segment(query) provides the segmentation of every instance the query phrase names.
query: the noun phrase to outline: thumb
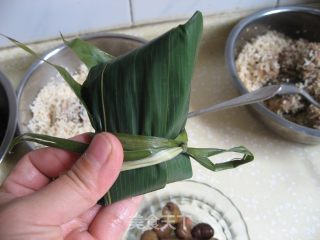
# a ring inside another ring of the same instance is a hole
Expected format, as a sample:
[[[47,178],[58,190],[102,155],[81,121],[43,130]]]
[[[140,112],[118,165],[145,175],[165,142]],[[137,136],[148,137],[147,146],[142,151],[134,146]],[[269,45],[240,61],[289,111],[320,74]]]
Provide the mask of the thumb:
[[[119,174],[123,159],[123,152],[121,144],[116,137],[108,133],[100,133],[93,138],[87,150],[78,160],[69,171],[39,191],[26,197],[23,202],[28,205],[25,209],[30,209],[30,213],[33,219],[38,219],[42,221],[50,221],[50,224],[62,224],[81,214],[96,204],[99,199],[108,191],[115,181]]]

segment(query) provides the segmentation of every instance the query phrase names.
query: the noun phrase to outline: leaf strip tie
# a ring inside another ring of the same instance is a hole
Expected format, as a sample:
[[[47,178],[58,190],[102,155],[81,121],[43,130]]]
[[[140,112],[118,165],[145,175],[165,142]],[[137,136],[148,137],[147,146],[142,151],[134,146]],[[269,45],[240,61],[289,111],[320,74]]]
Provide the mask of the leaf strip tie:
[[[124,161],[123,165],[122,166],[121,171],[125,171],[140,168],[158,164],[172,159],[179,155],[184,150],[180,147],[174,147],[176,148],[171,148],[162,150],[148,157],[137,160],[131,161]]]
[[[149,136],[122,134],[115,134],[119,139],[123,146],[124,152],[124,162],[121,171],[124,171],[141,168],[159,164],[173,159],[180,154],[186,154],[208,169],[214,171],[219,171],[234,168],[251,161],[254,159],[253,155],[249,150],[242,146],[229,149],[207,148],[187,148],[187,142],[182,143],[181,135],[184,135],[183,139],[187,139],[185,132],[182,132],[177,139],[181,140],[179,141],[162,138]],[[11,151],[14,146],[22,142],[27,141],[34,142],[48,146],[62,149],[82,154],[90,144],[78,142],[73,140],[60,138],[44,135],[32,133],[26,133],[15,138],[10,144],[9,151]],[[243,154],[243,158],[234,158],[228,161],[221,163],[213,163],[208,157],[227,152],[233,152]],[[137,148],[134,147],[134,142],[138,139],[142,140],[137,146]]]
[[[239,166],[249,162],[253,160],[254,158],[253,154],[246,148],[242,146],[238,146],[240,147],[235,147],[230,149],[224,150],[226,149],[210,148],[188,148],[186,154],[193,158],[195,160],[203,166],[210,170],[215,171],[219,171],[227,169],[235,168]],[[233,152],[243,154],[243,158],[234,158],[226,162],[220,163],[213,163],[209,158],[209,157],[223,153],[227,153],[228,152]]]

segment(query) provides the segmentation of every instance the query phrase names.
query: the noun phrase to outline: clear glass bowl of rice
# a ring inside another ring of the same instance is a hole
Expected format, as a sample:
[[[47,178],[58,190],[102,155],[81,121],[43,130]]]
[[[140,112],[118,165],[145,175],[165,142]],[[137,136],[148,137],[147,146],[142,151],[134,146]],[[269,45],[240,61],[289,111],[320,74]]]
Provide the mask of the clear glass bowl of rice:
[[[18,87],[18,132],[21,134],[28,132],[43,134],[64,138],[69,138],[82,133],[95,131],[92,127],[85,109],[71,89],[65,81],[53,67],[40,60],[38,60],[29,68]],[[84,36],[81,38],[97,46],[101,49],[114,56],[119,56],[144,44],[147,40],[128,35],[107,33],[109,34],[92,34]],[[80,60],[66,45],[63,44],[43,55],[42,58],[66,68],[76,81],[83,83],[87,77],[88,71],[86,67]],[[32,149],[40,147],[40,145],[32,143],[27,143],[27,146]]]

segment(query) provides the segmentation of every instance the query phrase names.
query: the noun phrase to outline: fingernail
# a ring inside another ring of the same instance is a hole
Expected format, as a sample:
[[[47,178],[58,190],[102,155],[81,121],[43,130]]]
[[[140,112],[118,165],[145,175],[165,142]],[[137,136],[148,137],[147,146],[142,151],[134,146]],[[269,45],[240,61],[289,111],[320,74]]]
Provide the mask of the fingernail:
[[[101,133],[97,135],[96,135],[91,142],[89,147],[85,154],[87,155],[90,160],[95,162],[100,165],[102,165],[106,162],[107,162],[111,153],[112,149],[112,143],[109,139],[108,135],[105,133]]]

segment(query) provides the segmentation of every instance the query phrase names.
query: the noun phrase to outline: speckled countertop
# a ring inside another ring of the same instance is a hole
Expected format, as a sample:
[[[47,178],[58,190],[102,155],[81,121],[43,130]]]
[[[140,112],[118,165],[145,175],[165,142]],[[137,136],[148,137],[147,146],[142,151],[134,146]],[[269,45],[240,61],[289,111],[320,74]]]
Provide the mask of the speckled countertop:
[[[190,119],[187,124],[190,146],[228,148],[240,145],[247,146],[255,155],[255,161],[236,169],[214,173],[201,167],[197,163],[193,163],[194,179],[207,183],[219,189],[232,199],[242,213],[244,218],[247,223],[251,239],[256,240],[282,239],[291,240],[318,240],[320,235],[320,146],[311,146],[298,144],[284,140],[271,132],[250,113],[246,107],[242,107]],[[193,81],[190,110],[198,109],[237,96],[238,94],[230,79],[224,60],[224,48],[227,36],[232,26],[247,13],[232,14],[208,17],[204,20],[205,28],[199,57]],[[16,88],[23,75],[34,59],[16,48],[0,49],[0,69],[12,82]],[[152,39],[174,26],[180,22],[172,22],[111,31],[138,36],[147,39]],[[60,39],[31,45],[37,52],[44,52],[60,44]],[[0,168],[0,183],[15,163],[15,159],[5,159]],[[220,156],[217,160],[222,160],[224,156]]]

